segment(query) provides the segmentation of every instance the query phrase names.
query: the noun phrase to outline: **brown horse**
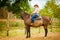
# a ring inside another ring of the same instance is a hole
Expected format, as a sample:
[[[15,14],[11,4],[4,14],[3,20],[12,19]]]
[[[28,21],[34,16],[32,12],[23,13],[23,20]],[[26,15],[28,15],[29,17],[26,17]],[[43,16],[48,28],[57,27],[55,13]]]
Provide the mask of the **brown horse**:
[[[24,21],[26,27],[24,28],[26,28],[26,32],[27,34],[26,38],[29,38],[30,36],[30,27],[38,27],[43,26],[45,31],[45,38],[47,36],[47,32],[48,32],[47,28],[51,20],[51,18],[43,16],[42,17],[41,19],[37,18],[35,19],[33,24],[31,26],[32,21],[31,23],[31,15],[28,14],[24,11],[22,11],[21,14],[21,16]]]

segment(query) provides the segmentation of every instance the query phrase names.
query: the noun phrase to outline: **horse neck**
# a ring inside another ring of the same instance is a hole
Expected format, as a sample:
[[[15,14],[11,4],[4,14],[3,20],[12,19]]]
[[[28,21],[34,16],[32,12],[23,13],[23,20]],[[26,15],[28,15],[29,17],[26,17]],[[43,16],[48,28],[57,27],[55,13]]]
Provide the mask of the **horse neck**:
[[[30,18],[30,15],[26,13],[25,12],[22,16],[24,20],[28,20],[26,19]]]

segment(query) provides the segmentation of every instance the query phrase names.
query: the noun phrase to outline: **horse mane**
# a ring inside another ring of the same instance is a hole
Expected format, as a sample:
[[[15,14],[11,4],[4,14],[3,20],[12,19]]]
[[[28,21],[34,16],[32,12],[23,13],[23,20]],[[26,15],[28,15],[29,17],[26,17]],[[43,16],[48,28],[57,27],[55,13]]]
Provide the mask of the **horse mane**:
[[[30,16],[27,12],[23,11],[22,10],[22,15],[24,15],[20,18],[26,17],[26,15],[28,19]]]
[[[25,14],[29,16],[31,15],[26,12],[25,13]]]
[[[24,11],[25,15],[28,15],[29,18],[30,16],[30,14],[28,14],[28,13]]]

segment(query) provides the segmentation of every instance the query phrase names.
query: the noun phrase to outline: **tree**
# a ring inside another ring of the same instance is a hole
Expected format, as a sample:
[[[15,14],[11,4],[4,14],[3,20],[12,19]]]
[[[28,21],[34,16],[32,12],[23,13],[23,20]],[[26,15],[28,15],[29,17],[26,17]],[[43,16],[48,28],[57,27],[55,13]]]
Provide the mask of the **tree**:
[[[39,12],[43,15],[49,16],[57,18],[60,18],[60,14],[59,9],[60,11],[60,6],[56,4],[56,1],[58,0],[50,0],[49,2],[48,0],[44,8],[45,9],[43,9]]]
[[[23,10],[28,11],[30,9],[29,5],[28,0],[0,0],[0,8],[7,7],[8,11],[11,11],[15,14],[17,14],[15,15],[19,17],[20,16],[20,12]]]
[[[51,11],[52,12],[54,17],[57,18],[59,18],[60,16],[60,14],[59,9],[60,9],[59,5],[56,4],[56,1],[58,0],[50,0],[52,1],[48,1],[46,4],[47,9]]]

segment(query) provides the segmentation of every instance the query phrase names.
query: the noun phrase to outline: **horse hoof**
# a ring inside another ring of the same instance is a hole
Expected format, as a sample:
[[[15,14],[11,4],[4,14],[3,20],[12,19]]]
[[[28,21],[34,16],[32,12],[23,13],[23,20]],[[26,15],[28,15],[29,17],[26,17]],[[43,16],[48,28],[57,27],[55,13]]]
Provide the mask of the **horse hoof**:
[[[31,38],[27,36],[26,38]]]
[[[29,36],[25,37],[28,38],[28,37]]]
[[[47,35],[44,36],[47,37]]]
[[[30,39],[30,36],[29,37]]]
[[[26,38],[30,38],[30,35],[29,37],[27,36]]]

